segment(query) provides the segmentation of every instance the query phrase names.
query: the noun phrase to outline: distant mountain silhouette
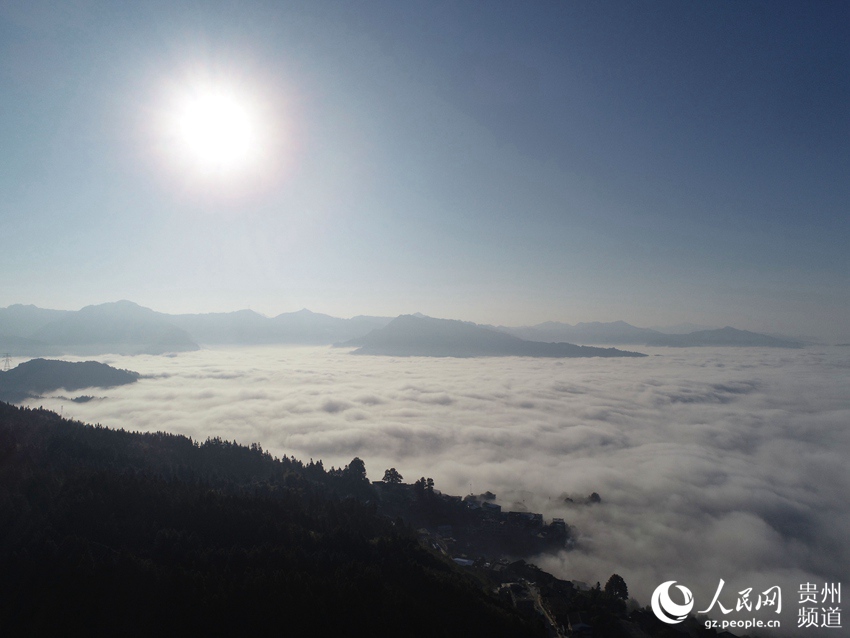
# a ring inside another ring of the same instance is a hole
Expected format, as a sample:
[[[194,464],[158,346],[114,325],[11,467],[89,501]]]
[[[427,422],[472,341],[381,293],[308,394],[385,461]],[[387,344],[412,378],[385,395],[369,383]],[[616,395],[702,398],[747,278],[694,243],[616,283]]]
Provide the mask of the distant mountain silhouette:
[[[8,354],[15,357],[56,356],[62,354],[62,348],[56,346],[52,346],[40,341],[23,337],[0,334],[0,354]]]
[[[203,344],[304,344],[325,345],[358,337],[387,324],[392,318],[359,316],[348,319],[337,318],[303,309],[296,312],[281,314],[273,318],[268,318],[250,310],[226,313],[171,315],[160,315],[165,319],[188,332],[194,339]]]
[[[713,330],[702,330],[679,334],[666,334],[653,329],[640,328],[622,321],[604,323],[600,322],[580,323],[573,326],[565,323],[547,322],[533,326],[516,328],[498,327],[502,331],[526,339],[538,341],[567,341],[582,344],[604,344],[682,347],[717,346],[789,347],[801,347],[800,343],[795,341],[729,327]]]
[[[499,327],[500,330],[521,338],[535,341],[554,342],[566,342],[582,344],[644,344],[652,337],[662,334],[650,329],[637,327],[622,321],[606,323],[599,322],[581,323],[574,325],[557,322],[545,322],[534,326],[513,328]]]
[[[325,344],[358,337],[370,331],[387,325],[393,319],[380,317],[359,316],[349,319],[341,319],[303,309],[299,312],[282,314],[277,316],[273,320],[290,342],[318,343]]]
[[[0,351],[16,356],[54,356],[61,353],[61,349],[32,337],[34,332],[66,315],[68,311],[44,309],[31,305],[14,304],[6,308],[0,308]]]
[[[268,338],[268,319],[251,310],[241,310],[235,312],[219,313],[170,315],[166,314],[159,314],[162,318],[190,334],[194,340],[200,343],[235,344],[240,343],[246,344],[265,343]]]
[[[461,321],[402,315],[392,321],[385,327],[375,330],[364,337],[339,345],[348,346],[360,346],[353,354],[404,356],[466,357],[493,356],[574,357],[624,357],[646,356],[639,353],[622,351],[611,348],[599,348],[580,346],[568,343],[548,343],[529,341],[486,327]]]
[[[187,332],[166,320],[161,314],[128,301],[117,302],[85,307],[79,311],[66,313],[34,332],[32,338],[50,345],[63,346],[65,350],[88,354],[111,352],[130,354],[161,354],[167,352],[198,350],[198,346]]]
[[[26,398],[62,388],[72,391],[90,387],[111,387],[133,383],[139,378],[139,373],[114,368],[108,365],[92,361],[82,362],[70,362],[55,360],[33,359],[5,372],[0,372],[0,401],[20,402]]]
[[[708,346],[736,346],[793,348],[802,347],[801,343],[794,341],[782,339],[767,335],[733,328],[728,326],[720,329],[698,331],[680,335],[671,335],[659,334],[647,340],[646,345],[653,345],[681,347]]]
[[[392,317],[358,316],[347,319],[334,317],[304,309],[270,318],[250,310],[222,313],[171,315],[150,310],[127,300],[86,307],[78,311],[49,310],[19,304],[0,309],[0,354],[9,353],[15,356],[56,356],[62,354],[92,355],[105,353],[150,354],[196,350],[200,345],[337,344],[366,345],[357,340],[396,321]],[[482,326],[469,322],[455,322],[511,336],[527,342],[588,345],[707,346],[800,347],[797,341],[727,327],[719,330],[701,330],[674,334],[634,326],[623,321],[579,323],[575,325],[550,321],[530,327]],[[520,346],[516,344],[486,345],[484,340],[473,351],[502,350],[528,352],[529,348],[542,351],[540,346]],[[545,354],[532,354],[528,356],[607,356],[579,354],[554,354],[569,349],[548,347]],[[416,313],[409,316],[415,319],[432,320],[427,315]],[[671,330],[685,330],[688,325],[672,326]]]
[[[659,326],[650,326],[650,329],[665,334],[687,334],[692,332],[717,329],[713,326],[693,323],[691,322],[684,322],[678,324]]]
[[[15,304],[5,308],[0,308],[0,335],[16,335],[27,337],[36,331],[66,315],[71,314],[71,311],[45,309],[32,305]]]

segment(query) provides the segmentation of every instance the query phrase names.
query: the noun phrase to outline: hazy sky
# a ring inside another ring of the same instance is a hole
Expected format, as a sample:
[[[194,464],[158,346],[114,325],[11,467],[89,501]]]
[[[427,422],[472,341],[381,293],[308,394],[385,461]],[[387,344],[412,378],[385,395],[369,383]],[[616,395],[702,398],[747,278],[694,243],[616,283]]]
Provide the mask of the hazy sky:
[[[413,312],[500,324],[623,319],[641,326],[686,321],[850,340],[850,215],[850,4],[843,2],[309,2],[33,2],[0,2],[0,226],[2,232],[0,304],[25,303],[68,309],[125,298],[167,312],[235,310],[248,307],[269,315],[305,308],[340,316]],[[227,103],[252,135],[231,165],[200,166],[197,153],[212,148],[204,130],[205,112],[185,111],[192,98],[208,104],[214,95]],[[185,128],[202,131],[188,142]]]

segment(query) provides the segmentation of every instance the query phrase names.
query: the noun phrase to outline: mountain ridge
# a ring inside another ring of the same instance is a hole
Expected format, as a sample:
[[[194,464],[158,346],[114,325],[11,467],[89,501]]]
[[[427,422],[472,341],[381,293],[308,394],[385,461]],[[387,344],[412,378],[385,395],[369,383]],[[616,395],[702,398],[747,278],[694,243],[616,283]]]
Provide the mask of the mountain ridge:
[[[16,356],[56,356],[62,354],[92,355],[108,353],[131,354],[158,354],[196,350],[203,345],[265,345],[278,344],[331,345],[353,341],[386,326],[397,318],[366,315],[359,315],[346,319],[304,309],[269,317],[248,309],[229,312],[172,314],[159,312],[126,300],[86,306],[78,311],[43,309],[33,305],[14,304],[0,310],[0,351]],[[483,327],[531,342],[600,345],[667,346],[671,347],[722,346],[801,347],[799,341],[729,327],[685,333],[665,333],[649,328],[642,328],[620,320],[613,322],[583,322],[573,325],[551,320],[531,326],[512,327],[487,325]],[[432,318],[416,312],[411,317],[425,319]],[[480,325],[460,320],[447,320],[474,326]]]
[[[530,341],[484,326],[456,320],[439,319],[409,315],[401,315],[384,327],[373,331],[364,337],[342,345],[356,345],[360,347],[351,354],[366,355],[455,357],[504,356],[561,357],[641,357],[645,354],[617,350],[613,348],[597,348],[566,343],[549,343]]]

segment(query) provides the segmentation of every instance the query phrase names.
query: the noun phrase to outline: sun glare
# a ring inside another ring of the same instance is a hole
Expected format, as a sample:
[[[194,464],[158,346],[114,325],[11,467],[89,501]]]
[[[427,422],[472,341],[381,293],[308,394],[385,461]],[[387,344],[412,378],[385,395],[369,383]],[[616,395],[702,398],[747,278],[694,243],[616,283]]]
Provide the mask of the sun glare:
[[[240,205],[277,187],[286,179],[288,167],[293,163],[297,140],[293,139],[288,95],[274,82],[260,76],[251,78],[244,73],[232,73],[229,77],[200,68],[179,73],[163,81],[159,89],[151,92],[151,100],[140,112],[144,120],[144,141],[157,174],[172,192],[193,201],[203,201],[206,207]]]
[[[173,131],[179,152],[189,161],[204,172],[223,173],[244,170],[255,160],[259,152],[258,125],[255,114],[251,112],[247,99],[221,89],[206,88],[202,90],[191,92],[179,102],[174,114]]]
[[[210,92],[186,100],[179,112],[177,122],[178,132],[187,153],[203,166],[220,170],[233,170],[244,166],[250,162],[253,152],[257,149],[256,125],[248,108],[233,96],[217,92]]]

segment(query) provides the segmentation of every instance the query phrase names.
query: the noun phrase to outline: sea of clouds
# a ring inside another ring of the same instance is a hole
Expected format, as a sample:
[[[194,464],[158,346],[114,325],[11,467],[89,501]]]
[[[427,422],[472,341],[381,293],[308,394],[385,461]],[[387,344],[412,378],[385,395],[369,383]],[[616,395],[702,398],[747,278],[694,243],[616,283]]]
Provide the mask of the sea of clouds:
[[[396,467],[409,483],[421,476],[433,477],[437,488],[454,495],[493,490],[504,509],[525,509],[563,518],[575,529],[576,549],[533,561],[560,577],[594,583],[619,572],[640,604],[648,604],[653,590],[663,581],[675,580],[693,590],[697,610],[708,607],[722,578],[726,583],[719,600],[727,608],[734,607],[740,592],[752,586],[751,601],[773,584],[783,587],[783,628],[796,627],[800,584],[849,582],[850,475],[845,464],[850,452],[850,348],[813,347],[799,350],[744,348],[649,349],[651,356],[643,359],[423,358],[353,356],[348,350],[316,347],[214,348],[175,356],[99,357],[100,361],[146,375],[135,385],[73,393],[102,397],[80,405],[58,395],[31,401],[83,421],[134,430],[179,432],[201,441],[216,436],[245,443],[258,442],[274,454],[324,460],[325,467],[346,465],[355,455],[365,460],[370,479],[381,479],[386,468]],[[589,506],[579,501],[595,490],[603,503]],[[713,617],[744,618],[745,611],[724,614],[715,607]],[[843,623],[850,625],[850,603]]]

